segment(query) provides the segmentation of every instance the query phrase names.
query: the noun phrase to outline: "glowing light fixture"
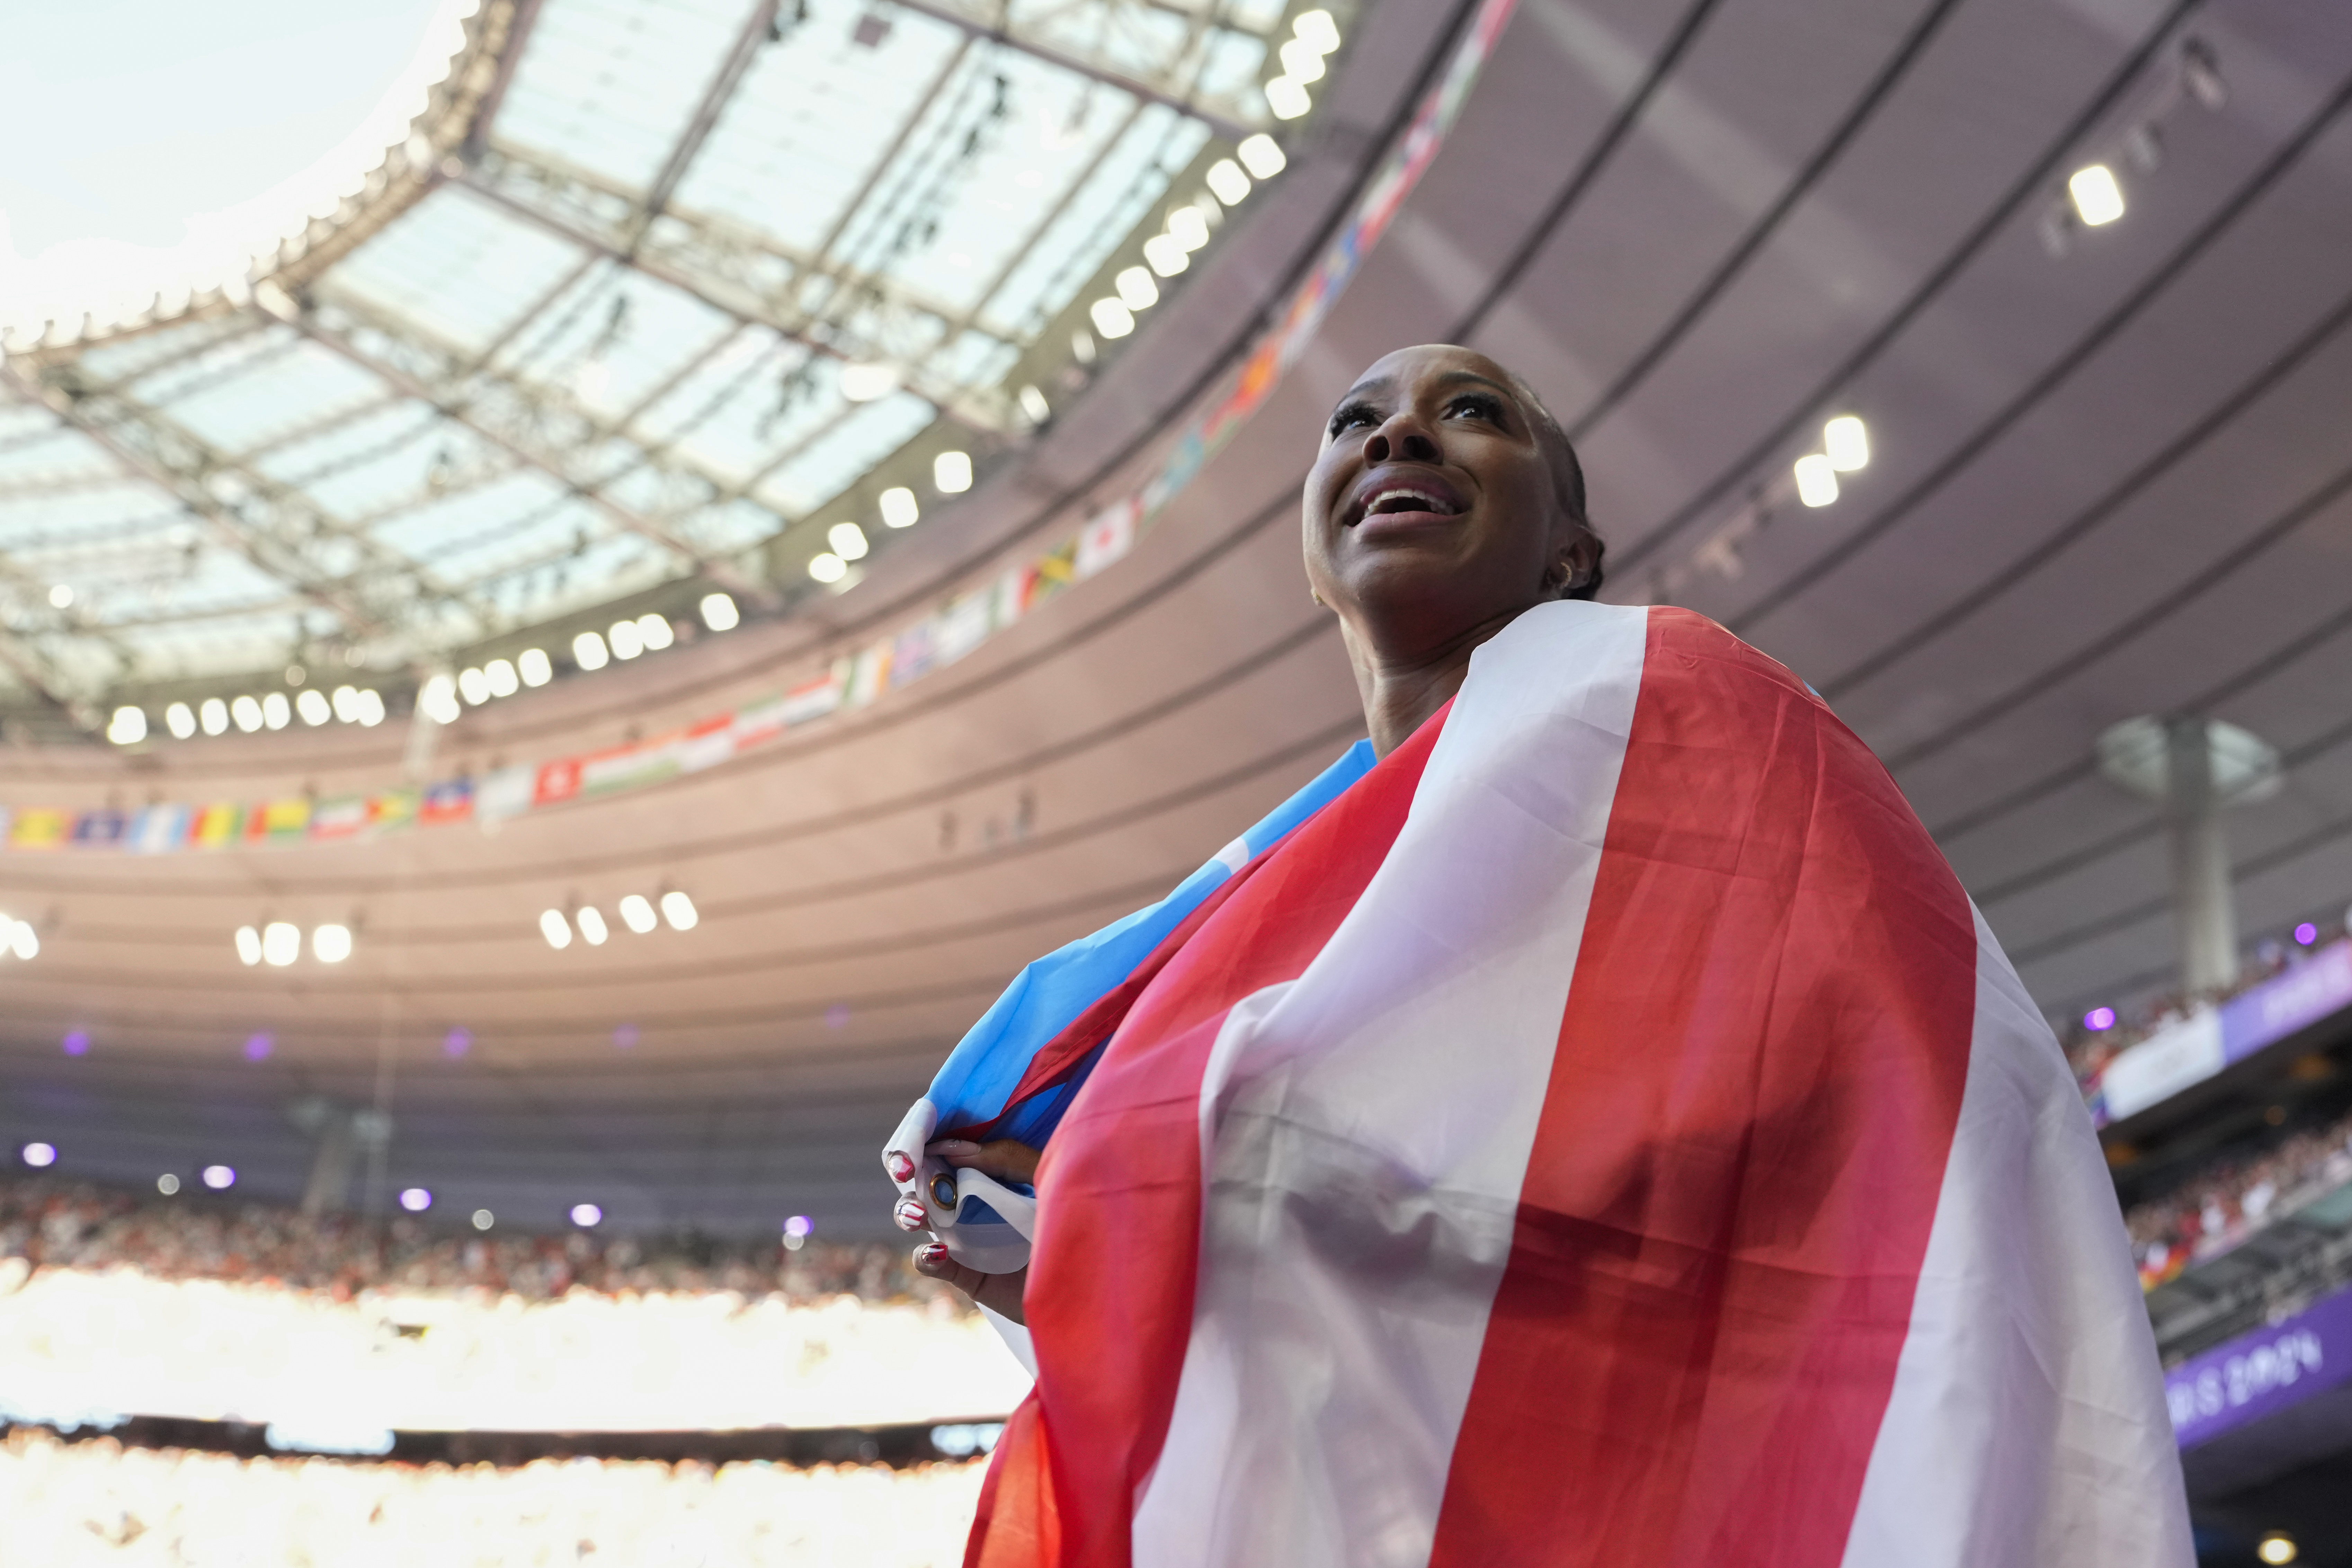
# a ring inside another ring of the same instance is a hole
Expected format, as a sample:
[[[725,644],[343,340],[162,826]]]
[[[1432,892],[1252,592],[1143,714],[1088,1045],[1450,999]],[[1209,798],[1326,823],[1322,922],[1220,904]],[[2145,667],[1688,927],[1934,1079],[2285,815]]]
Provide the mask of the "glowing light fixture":
[[[1285,68],[1285,74],[1292,80],[1303,85],[1322,79],[1326,73],[1322,51],[1304,37],[1295,37],[1280,46],[1278,54]]]
[[[1018,402],[1024,416],[1034,424],[1042,424],[1051,416],[1051,405],[1041,389],[1034,384],[1024,384],[1018,395]]]
[[[698,912],[689,897],[681,890],[673,889],[663,893],[660,901],[661,912],[673,929],[682,931],[693,929],[698,922]]]
[[[675,639],[674,627],[666,615],[650,612],[638,617],[635,624],[645,648],[649,651],[661,651],[673,646]]]
[[[1318,7],[1298,14],[1293,20],[1294,35],[1323,56],[1337,51],[1341,40],[1335,21],[1328,10]]]
[[[520,688],[520,681],[515,665],[507,658],[494,658],[483,667],[484,680],[489,693],[494,699],[514,695]]]
[[[934,458],[933,476],[935,488],[942,493],[954,494],[970,490],[973,481],[972,465],[969,454],[961,450],[949,450],[939,453]]]
[[[867,403],[885,397],[897,391],[900,384],[900,374],[896,367],[887,364],[854,363],[843,365],[839,376],[839,388],[844,398],[852,403]]]
[[[114,710],[106,731],[107,740],[118,745],[129,745],[143,741],[147,732],[147,722],[143,710],[136,707],[123,706]]]
[[[1826,506],[1838,500],[1839,490],[1835,470],[1830,459],[1822,454],[1809,454],[1797,459],[1794,468],[1799,498],[1806,507],[1814,508]]]
[[[412,1213],[422,1213],[430,1207],[433,1200],[431,1192],[419,1186],[402,1190],[399,1195],[399,1202],[403,1209]]]
[[[623,898],[617,906],[622,921],[634,933],[644,934],[655,929],[657,920],[652,903],[641,895],[633,893]]]
[[[47,598],[52,607],[62,610],[70,607],[74,601],[74,590],[68,585],[60,584],[53,586],[48,592]]]
[[[549,909],[540,916],[540,928],[550,947],[560,951],[569,946],[572,939],[570,926],[560,910]]]
[[[476,1230],[486,1231],[491,1229],[495,1223],[495,1217],[493,1212],[486,1208],[478,1208],[471,1215],[471,1224]]]
[[[2299,924],[2294,928],[2294,940],[2299,945],[2309,946],[2315,942],[2317,935],[2317,928],[2315,923],[2306,921]]]
[[[230,722],[228,705],[219,699],[214,698],[204,700],[198,710],[199,724],[204,733],[209,736],[216,736],[226,731]]]
[[[335,688],[331,696],[331,703],[335,718],[343,722],[356,722],[362,710],[357,689],[350,685],[342,685]]]
[[[486,673],[479,668],[470,667],[459,672],[457,678],[457,689],[467,704],[477,706],[488,703],[491,695]]]
[[[1167,222],[1167,235],[1188,252],[1200,250],[1207,244],[1210,235],[1209,221],[1201,209],[1195,205],[1186,205],[1174,208],[1169,215]]]
[[[12,955],[21,961],[28,961],[37,956],[40,949],[37,933],[30,922],[0,916],[0,952]]]
[[[814,556],[807,566],[810,576],[817,582],[830,584],[840,581],[847,574],[848,565],[838,556],[828,552]]]
[[[1097,332],[1106,339],[1116,340],[1127,336],[1134,330],[1135,319],[1129,308],[1117,298],[1105,297],[1093,301],[1089,307],[1089,316]]]
[[[289,922],[273,921],[264,926],[261,932],[261,951],[264,961],[270,965],[281,967],[292,964],[299,955],[302,938],[299,928]]]
[[[614,622],[605,632],[605,638],[614,657],[624,660],[632,659],[646,650],[641,631],[633,619]]]
[[[1277,119],[1287,121],[1302,117],[1311,109],[1311,98],[1302,83],[1286,75],[1274,79],[1265,84],[1264,91],[1270,110]]]
[[[2100,226],[2120,218],[2126,211],[2125,200],[2118,183],[2110,168],[2103,163],[2089,165],[2074,173],[2068,181],[2068,192],[2079,218],[2087,226]]]
[[[1832,467],[1840,471],[1855,471],[1866,467],[1870,459],[1870,448],[1866,426],[1859,416],[1848,415],[1834,417],[1827,421],[1823,428],[1824,452]]]
[[[1148,268],[1138,266],[1125,268],[1116,275],[1114,283],[1120,300],[1133,310],[1141,310],[1156,303],[1160,297],[1158,289]]]
[[[731,596],[724,593],[711,593],[699,601],[698,610],[706,626],[714,633],[733,629],[740,623],[740,610]]]
[[[1189,252],[1171,236],[1165,233],[1150,237],[1143,246],[1143,257],[1152,271],[1161,277],[1173,277],[1189,268]]]
[[[2258,1543],[2256,1554],[2262,1562],[2275,1567],[2294,1563],[2299,1558],[2299,1547],[2292,1536],[2283,1531],[2272,1531],[2263,1535]]]
[[[913,490],[905,487],[895,487],[883,491],[878,499],[878,508],[885,525],[893,529],[902,529],[911,526],[919,520],[920,512],[917,498]]]
[[[845,561],[856,561],[868,553],[870,545],[862,529],[855,521],[843,521],[832,525],[827,531],[827,538],[834,552]]]
[[[572,650],[575,663],[580,669],[592,672],[603,668],[609,661],[610,656],[603,637],[593,630],[581,632],[573,638]]]
[[[250,695],[239,695],[230,706],[230,712],[237,728],[242,731],[249,733],[259,731],[263,727],[264,715],[261,704]]]
[[[197,723],[194,712],[186,702],[173,702],[166,708],[164,716],[166,727],[176,739],[186,739],[191,737],[196,732]]]
[[[548,654],[542,649],[533,647],[522,650],[517,657],[515,662],[520,682],[527,687],[537,688],[548,684],[553,678],[552,663]]]
[[[302,690],[296,699],[296,708],[299,716],[306,723],[314,727],[325,724],[333,716],[328,698],[314,688]]]
[[[2085,1027],[2094,1032],[2103,1032],[2115,1026],[2116,1020],[2116,1011],[2112,1007],[2099,1006],[2092,1009],[2084,1015],[2083,1021]]]
[[[270,692],[262,699],[261,709],[264,724],[268,729],[274,731],[285,729],[291,720],[291,706],[284,692]]]
[[[1234,206],[1249,195],[1252,183],[1239,164],[1229,159],[1220,159],[1212,164],[1204,175],[1205,184],[1216,200],[1227,207]]]
[[[25,1164],[36,1168],[45,1168],[56,1163],[57,1152],[54,1146],[45,1142],[31,1142],[23,1145],[20,1154]]]
[[[601,1223],[604,1215],[600,1206],[592,1203],[581,1203],[572,1206],[569,1212],[570,1217],[574,1224],[584,1228],[593,1227]]]
[[[175,1194],[180,1189],[181,1182],[175,1173],[166,1173],[158,1177],[156,1183],[157,1190],[163,1194],[168,1196]]]
[[[235,947],[241,963],[249,967],[262,963],[263,952],[262,937],[258,930],[251,925],[240,926],[235,934]]]
[[[224,1164],[214,1164],[204,1167],[200,1177],[206,1187],[217,1191],[226,1190],[234,1184],[236,1179],[236,1173],[233,1168]]]
[[[430,676],[419,690],[417,709],[434,722],[446,725],[455,722],[461,713],[456,679],[446,672]]]
[[[349,958],[352,951],[353,938],[349,927],[337,923],[327,923],[314,928],[311,939],[313,955],[320,962],[326,963],[338,963]]]
[[[574,911],[573,920],[583,938],[592,946],[602,945],[608,940],[609,930],[600,911],[593,906],[582,906]]]

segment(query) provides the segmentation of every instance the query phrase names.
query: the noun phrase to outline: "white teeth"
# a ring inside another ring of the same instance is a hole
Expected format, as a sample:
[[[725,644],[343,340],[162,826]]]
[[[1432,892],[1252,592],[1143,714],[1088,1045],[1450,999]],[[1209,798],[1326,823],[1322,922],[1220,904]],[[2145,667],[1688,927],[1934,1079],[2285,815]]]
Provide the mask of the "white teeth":
[[[1425,510],[1450,515],[1452,508],[1444,500],[1428,492],[1406,489],[1390,489],[1378,493],[1367,506],[1367,511],[1376,511],[1391,500],[1408,500],[1421,502]]]

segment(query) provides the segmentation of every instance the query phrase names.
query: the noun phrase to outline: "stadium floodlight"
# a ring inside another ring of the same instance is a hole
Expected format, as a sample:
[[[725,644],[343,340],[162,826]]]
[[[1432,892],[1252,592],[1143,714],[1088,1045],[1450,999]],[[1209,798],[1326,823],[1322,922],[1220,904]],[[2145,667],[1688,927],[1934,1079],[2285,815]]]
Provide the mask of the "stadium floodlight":
[[[1270,110],[1277,119],[1287,121],[1300,118],[1311,109],[1311,99],[1304,84],[1286,75],[1273,79],[1265,84],[1264,91]]]
[[[37,931],[31,923],[0,914],[0,955],[13,955],[21,961],[28,961],[39,955],[39,944]]]
[[[1858,470],[1867,466],[1870,459],[1870,448],[1866,426],[1857,416],[1845,415],[1828,419],[1823,428],[1824,452],[1833,468],[1843,472]]]
[[[323,725],[333,717],[331,705],[325,695],[314,689],[305,689],[297,696],[295,707],[299,715],[307,724],[315,727]]]
[[[2098,163],[2077,171],[2069,178],[2067,189],[2079,219],[2087,226],[2100,226],[2121,218],[2126,209],[2125,199],[2113,172],[2107,165]]]
[[[851,403],[868,403],[887,396],[898,389],[901,378],[897,367],[880,363],[849,363],[841,367],[838,384],[842,396]]]
[[[1141,266],[1133,266],[1122,269],[1115,276],[1114,284],[1120,301],[1131,310],[1139,311],[1156,304],[1160,297],[1159,290],[1149,268]]]
[[[562,910],[550,909],[541,913],[539,922],[543,937],[551,947],[560,951],[569,946],[572,939],[570,927]]]
[[[45,1142],[30,1142],[22,1146],[20,1154],[24,1163],[34,1168],[45,1168],[56,1163],[57,1151],[53,1145]]]
[[[168,1196],[175,1194],[180,1189],[180,1180],[175,1173],[166,1173],[158,1176],[156,1183],[157,1190],[163,1194]]]
[[[605,639],[614,658],[625,660],[633,659],[645,650],[644,639],[635,620],[615,621],[605,632]]]
[[[842,521],[831,525],[827,531],[827,539],[834,553],[845,562],[853,562],[863,558],[870,551],[870,545],[862,529],[855,521]]]
[[[1800,500],[1808,508],[1820,508],[1832,503],[1838,499],[1839,491],[1835,470],[1827,456],[1815,453],[1800,458],[1793,466]]]
[[[2273,1531],[2263,1536],[2258,1543],[2256,1554],[2263,1563],[2278,1568],[2297,1562],[2300,1548],[2292,1536],[2284,1531]]]
[[[335,687],[331,696],[331,705],[335,718],[340,721],[347,723],[357,721],[362,710],[356,687],[345,684]]]
[[[682,931],[693,929],[698,922],[698,912],[689,897],[683,890],[672,889],[663,893],[660,901],[661,911],[673,929]]]
[[[74,590],[68,585],[60,584],[52,586],[47,595],[48,601],[52,607],[62,610],[70,607],[74,601]]]
[[[261,708],[264,723],[268,730],[275,731],[285,729],[291,721],[291,703],[283,692],[270,692],[262,699]]]
[[[572,1223],[584,1228],[593,1227],[600,1224],[604,1216],[601,1207],[593,1203],[581,1203],[573,1205],[569,1212]]]
[[[808,565],[809,575],[817,582],[829,584],[840,582],[847,574],[848,565],[840,557],[826,551],[813,557]]]
[[[642,934],[651,931],[658,922],[652,903],[642,895],[634,893],[623,897],[618,905],[618,911],[624,922],[632,932]]]
[[[271,966],[282,967],[290,965],[299,958],[301,943],[299,929],[289,922],[273,921],[264,926],[261,934],[261,949],[264,961]]]
[[[911,526],[919,520],[920,512],[916,495],[909,487],[895,487],[884,490],[878,498],[878,509],[885,525],[892,529],[902,529]]]
[[[1133,331],[1135,324],[1134,313],[1117,298],[1104,297],[1092,302],[1089,308],[1089,316],[1097,331],[1104,338],[1113,340],[1123,338]]]
[[[1051,405],[1041,389],[1033,384],[1023,385],[1018,395],[1018,403],[1024,414],[1032,424],[1042,425],[1051,415]]]
[[[1173,208],[1168,216],[1166,233],[1187,251],[1196,251],[1205,247],[1210,237],[1209,219],[1199,206],[1188,204]],[[1271,140],[1266,138],[1268,145],[1272,145]]]
[[[165,709],[165,725],[175,739],[186,739],[194,735],[197,727],[194,712],[188,704],[183,701],[175,701]]]
[[[552,663],[549,656],[543,649],[534,647],[522,650],[514,660],[522,685],[536,688],[548,684],[553,678]]]
[[[313,955],[319,962],[331,964],[342,962],[350,957],[353,944],[352,933],[348,926],[338,923],[326,923],[314,928],[311,940]]]
[[[1320,55],[1328,55],[1339,49],[1340,38],[1335,20],[1328,10],[1318,7],[1298,14],[1293,20],[1293,30],[1296,37],[1316,50]]]
[[[659,613],[650,612],[638,617],[635,623],[645,648],[649,651],[661,651],[673,646],[675,639],[674,628],[667,616]]]
[[[487,1208],[478,1208],[471,1215],[471,1224],[476,1230],[486,1231],[491,1229],[495,1223],[495,1217],[493,1212]]]
[[[1278,56],[1289,79],[1304,86],[1322,79],[1326,73],[1323,50],[1304,37],[1295,37],[1280,46]]]
[[[249,695],[239,695],[232,702],[230,711],[236,726],[242,732],[252,733],[263,729],[264,718],[262,706],[257,700]]]
[[[238,928],[235,935],[235,947],[240,961],[247,967],[260,964],[263,953],[262,940],[259,931],[255,926],[246,925]]]
[[[106,731],[106,738],[113,743],[120,745],[134,744],[145,739],[147,731],[146,717],[142,710],[134,706],[122,706],[114,710]]]
[[[382,723],[386,716],[386,710],[381,693],[373,689],[361,689],[357,698],[357,721],[363,727],[373,728]]]
[[[457,690],[468,705],[478,706],[485,704],[491,699],[491,693],[487,676],[481,668],[469,666],[457,676]]]
[[[420,688],[416,704],[417,710],[434,722],[444,725],[454,723],[461,713],[455,678],[446,672],[431,675]]]
[[[698,610],[706,626],[713,632],[722,632],[733,628],[740,624],[740,611],[733,598],[725,593],[715,592],[704,596],[699,602]]]
[[[933,478],[935,488],[942,493],[954,494],[969,491],[973,482],[973,469],[970,455],[962,450],[951,449],[938,453],[933,459]]]
[[[217,697],[203,700],[198,710],[199,722],[203,732],[208,736],[216,736],[225,732],[230,723],[228,705]]]
[[[583,671],[592,672],[604,668],[611,658],[603,637],[591,629],[580,633],[573,638],[572,650],[576,666]]]
[[[485,684],[493,698],[502,698],[513,695],[520,689],[520,680],[514,664],[507,658],[499,658],[488,661],[483,668]]]
[[[573,919],[581,936],[592,946],[601,945],[608,939],[609,930],[600,911],[593,906],[583,905],[575,910]]]
[[[410,1187],[400,1192],[398,1200],[402,1208],[411,1213],[421,1213],[430,1207],[433,1200],[430,1191],[420,1187]]]
[[[1189,252],[1173,236],[1163,233],[1148,238],[1143,247],[1144,259],[1153,272],[1163,278],[1179,275],[1189,267]]]
[[[1261,132],[1248,137],[1236,147],[1236,156],[1252,177],[1261,182],[1280,174],[1286,166],[1286,157],[1280,146],[1270,135]]]
[[[215,1191],[226,1190],[234,1184],[236,1179],[236,1173],[233,1168],[224,1164],[212,1164],[205,1167],[201,1173],[201,1179],[206,1187]]]
[[[1230,159],[1219,159],[1205,172],[1204,180],[1213,196],[1225,207],[1234,206],[1247,197],[1251,190],[1251,181],[1238,163]]]

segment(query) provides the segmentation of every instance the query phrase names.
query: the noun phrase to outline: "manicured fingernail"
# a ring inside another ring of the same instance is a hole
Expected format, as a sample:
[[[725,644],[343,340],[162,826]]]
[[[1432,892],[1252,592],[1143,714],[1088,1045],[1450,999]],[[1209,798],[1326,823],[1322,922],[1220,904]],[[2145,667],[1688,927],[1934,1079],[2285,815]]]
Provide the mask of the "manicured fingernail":
[[[909,1156],[901,1152],[891,1152],[886,1158],[886,1164],[891,1178],[897,1182],[904,1182],[910,1179],[915,1170],[915,1163]]]
[[[894,1209],[894,1218],[901,1229],[910,1231],[925,1228],[928,1216],[920,1203],[912,1198],[903,1198]]]
[[[932,1243],[916,1247],[914,1255],[918,1268],[935,1268],[944,1265],[948,1258],[948,1249],[943,1244]]]
[[[977,1142],[960,1139],[947,1139],[931,1145],[933,1152],[942,1155],[976,1153],[981,1147]]]

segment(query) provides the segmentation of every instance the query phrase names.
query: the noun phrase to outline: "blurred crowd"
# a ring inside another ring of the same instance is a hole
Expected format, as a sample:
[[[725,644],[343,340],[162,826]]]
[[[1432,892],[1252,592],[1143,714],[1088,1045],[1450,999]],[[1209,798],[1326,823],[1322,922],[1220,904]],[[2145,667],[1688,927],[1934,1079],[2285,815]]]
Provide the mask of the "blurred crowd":
[[[2144,1289],[2152,1289],[2178,1276],[2191,1264],[2231,1248],[2257,1231],[2352,1180],[2352,1111],[2326,1126],[2292,1134],[2257,1153],[2209,1165],[2175,1192],[2128,1209],[2126,1219]]]
[[[907,1246],[884,1243],[848,1245],[806,1239],[795,1249],[779,1240],[748,1243],[683,1233],[653,1238],[604,1237],[580,1229],[555,1235],[446,1233],[407,1215],[386,1222],[345,1215],[305,1215],[290,1210],[182,1196],[159,1200],[80,1184],[31,1178],[0,1184],[0,1258],[20,1257],[32,1265],[96,1269],[124,1266],[158,1278],[266,1281],[346,1299],[368,1289],[482,1289],[534,1302],[558,1299],[577,1289],[603,1294],[728,1291],[749,1298],[775,1294],[801,1302],[850,1293],[868,1300],[957,1299],[944,1288],[912,1272]]]
[[[5,1520],[5,1561],[57,1568],[472,1568],[473,1564],[677,1568],[790,1565],[793,1568],[949,1568],[960,1563],[983,1473],[982,1463],[929,1464],[894,1471],[879,1465],[793,1468],[755,1460],[714,1467],[698,1462],[539,1460],[515,1469],[267,1458],[251,1459],[189,1450],[127,1448],[108,1438],[71,1442],[20,1427],[0,1441],[0,1520]]]
[[[2095,1088],[2100,1074],[2117,1055],[2156,1033],[2220,1005],[2308,958],[2315,951],[2347,935],[2347,926],[2341,921],[2315,929],[2312,942],[2289,943],[2268,938],[2257,943],[2235,981],[2226,987],[2196,993],[2166,992],[2118,1011],[2114,1023],[2105,1029],[2091,1029],[2085,1017],[2072,1020],[2057,1031],[2070,1066],[2087,1096]]]

